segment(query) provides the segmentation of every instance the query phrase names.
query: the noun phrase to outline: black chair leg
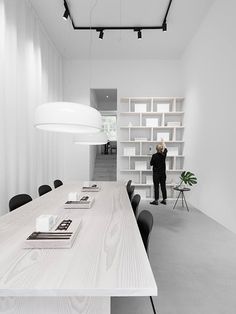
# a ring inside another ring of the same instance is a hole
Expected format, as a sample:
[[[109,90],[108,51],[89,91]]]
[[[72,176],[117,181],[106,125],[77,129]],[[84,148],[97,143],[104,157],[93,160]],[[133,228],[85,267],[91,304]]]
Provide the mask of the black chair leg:
[[[155,308],[153,300],[151,296],[150,295],[150,299],[152,307],[154,314],[157,314]]]

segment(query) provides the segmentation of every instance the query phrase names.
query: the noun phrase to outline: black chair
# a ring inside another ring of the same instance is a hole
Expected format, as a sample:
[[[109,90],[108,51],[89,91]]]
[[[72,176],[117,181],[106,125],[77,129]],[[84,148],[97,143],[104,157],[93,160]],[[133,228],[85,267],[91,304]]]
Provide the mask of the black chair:
[[[117,142],[115,141],[110,141],[110,151],[111,155],[114,149],[115,153],[117,152]]]
[[[139,215],[137,221],[137,222],[140,232],[147,254],[148,255],[150,233],[151,233],[153,226],[153,216],[149,211],[145,210],[143,210]],[[152,297],[150,295],[150,299],[152,307],[154,314],[156,314],[156,311]]]
[[[129,180],[127,183],[126,187],[127,191],[130,201],[131,201],[134,191],[134,186],[131,185],[132,181],[133,180]]]
[[[63,185],[63,182],[60,180],[58,179],[54,181],[54,188],[57,188]]]
[[[53,190],[52,189],[49,185],[43,185],[39,187],[38,190],[39,196],[41,196]]]
[[[31,201],[32,201],[32,199],[30,195],[26,194],[19,194],[17,195],[16,195],[10,199],[9,203],[9,207],[10,211],[12,211],[16,209],[21,206],[22,206]]]
[[[132,180],[129,180],[126,185],[127,190],[131,185],[132,183]]]
[[[141,198],[142,197],[138,194],[134,195],[134,196],[131,201],[131,206],[132,206],[135,217],[137,217],[138,208]]]

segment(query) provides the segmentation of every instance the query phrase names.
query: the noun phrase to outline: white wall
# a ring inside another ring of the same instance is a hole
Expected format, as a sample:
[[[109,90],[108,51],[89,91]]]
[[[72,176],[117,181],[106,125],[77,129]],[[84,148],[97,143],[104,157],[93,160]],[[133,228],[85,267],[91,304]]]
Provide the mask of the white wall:
[[[213,5],[200,28],[188,48],[184,56],[183,61],[185,68],[186,106],[186,126],[185,141],[186,169],[192,170],[198,176],[199,184],[189,193],[191,203],[198,208],[230,229],[236,232],[235,183],[236,168],[235,155],[236,116],[235,99],[236,65],[236,38],[235,34],[236,24],[235,14],[236,10],[236,4],[235,0],[222,1],[218,0]]]
[[[36,198],[38,186],[42,184],[51,184],[56,177],[62,178],[63,173],[61,149],[61,136],[36,130],[33,125],[35,107],[44,102],[62,99],[62,59],[45,32],[28,1],[8,0],[0,0],[0,215],[8,212],[8,200],[17,193],[28,193]]]
[[[93,178],[95,162],[97,154],[97,146],[95,145],[91,145],[89,151],[90,157],[89,174],[89,179],[92,180]],[[92,108],[96,108],[98,107],[98,103],[95,91],[93,90],[91,90],[90,93],[90,106],[94,107]]]
[[[170,95],[182,96],[184,91],[182,79],[182,70],[180,61],[153,60],[137,61],[133,61],[129,60],[125,61],[92,61],[91,66],[92,72],[90,77],[89,72],[89,61],[71,60],[64,60],[64,99],[67,100],[89,104],[90,98],[90,88],[117,88],[118,92],[118,112],[119,110],[119,101],[121,97],[130,96],[172,96]],[[84,148],[77,147],[76,155],[70,156],[71,160],[70,165],[75,165],[77,160],[78,173],[83,174],[83,179],[89,179],[90,174],[89,165],[91,157],[88,147],[86,152]]]

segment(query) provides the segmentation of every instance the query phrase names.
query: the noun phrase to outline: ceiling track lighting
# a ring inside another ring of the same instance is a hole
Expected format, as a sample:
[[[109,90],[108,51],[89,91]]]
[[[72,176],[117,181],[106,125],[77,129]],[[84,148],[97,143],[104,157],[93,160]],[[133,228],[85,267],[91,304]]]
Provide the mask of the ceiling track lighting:
[[[167,20],[171,6],[173,0],[169,0],[169,1],[162,24],[159,26],[108,26],[77,26],[75,25],[72,17],[66,0],[64,0],[65,12],[65,14],[68,10],[68,17],[69,15],[74,30],[94,30],[98,32],[99,32],[99,39],[103,39],[105,29],[106,30],[130,30],[137,31],[138,40],[142,38],[142,30],[161,30],[164,32],[168,31],[167,30]]]
[[[103,40],[104,34],[104,30],[102,29],[98,29],[95,31],[99,32],[99,39],[102,40]]]
[[[65,10],[65,12],[63,16],[63,19],[66,20],[68,19],[69,14],[68,10]]]
[[[135,28],[134,31],[137,32],[137,36],[138,40],[141,40],[142,38],[142,33],[140,28]]]
[[[163,32],[167,32],[167,23],[166,20],[163,24]]]
[[[66,20],[67,20],[70,15],[70,13],[68,5],[66,1],[64,0],[64,3],[65,11],[63,15],[63,19]]]
[[[139,40],[142,39],[142,34],[140,29],[138,32],[138,38]]]

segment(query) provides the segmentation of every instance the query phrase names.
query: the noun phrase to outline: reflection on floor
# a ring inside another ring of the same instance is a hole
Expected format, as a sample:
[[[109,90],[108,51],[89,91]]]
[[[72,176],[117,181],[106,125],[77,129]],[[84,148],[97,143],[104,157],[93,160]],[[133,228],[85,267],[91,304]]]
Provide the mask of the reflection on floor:
[[[184,209],[178,207],[172,211],[173,201],[166,206],[162,205],[154,206],[150,205],[146,202],[143,202],[140,207],[149,210],[153,213],[155,223],[150,242],[150,259],[152,267],[158,287],[159,293],[159,297],[154,297],[154,301],[159,314],[236,314],[236,300],[235,296],[236,286],[236,235],[232,233],[199,211],[191,208],[189,213]],[[153,314],[149,298],[137,297],[135,298],[112,298],[112,314]]]
[[[93,180],[96,181],[116,181],[117,176],[116,175],[116,171],[117,155],[115,154],[106,154],[108,155],[102,154],[97,154],[96,160],[95,162],[94,175]]]

